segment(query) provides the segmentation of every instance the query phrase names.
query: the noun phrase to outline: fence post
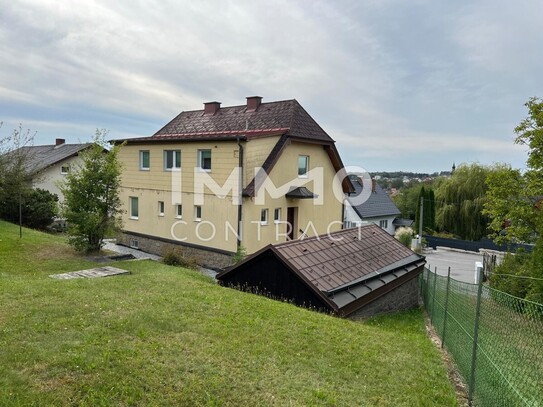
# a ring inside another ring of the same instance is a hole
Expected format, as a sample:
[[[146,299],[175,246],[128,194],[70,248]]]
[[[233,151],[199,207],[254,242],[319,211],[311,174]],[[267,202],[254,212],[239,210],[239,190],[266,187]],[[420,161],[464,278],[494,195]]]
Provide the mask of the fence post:
[[[469,387],[468,402],[470,406],[472,406],[475,381],[476,359],[477,354],[479,325],[480,313],[482,290],[483,281],[482,270],[480,270],[478,285],[477,298],[475,319],[475,323],[473,341],[472,357],[471,362],[471,369],[469,383]]]
[[[446,291],[445,303],[444,316],[443,330],[442,337],[441,348],[443,348],[444,347],[446,331],[447,322],[448,306],[449,293],[450,283],[450,276],[451,268],[449,265],[448,270],[447,278]]]
[[[433,292],[432,302],[431,323],[433,326],[433,318],[435,310],[435,301],[436,291],[437,273],[437,267],[436,265],[434,272]]]

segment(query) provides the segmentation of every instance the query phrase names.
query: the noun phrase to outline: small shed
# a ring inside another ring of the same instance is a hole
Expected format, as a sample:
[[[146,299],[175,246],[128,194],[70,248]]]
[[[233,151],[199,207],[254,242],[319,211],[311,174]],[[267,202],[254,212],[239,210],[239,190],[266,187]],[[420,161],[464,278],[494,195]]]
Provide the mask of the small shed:
[[[248,257],[240,263],[218,274],[217,279],[222,285],[260,293],[275,298],[290,301],[298,305],[329,312],[354,319],[363,318],[381,313],[402,310],[418,306],[419,286],[417,276],[422,272],[426,262],[424,257],[417,254],[407,248],[375,224],[368,224],[324,235],[267,246]]]

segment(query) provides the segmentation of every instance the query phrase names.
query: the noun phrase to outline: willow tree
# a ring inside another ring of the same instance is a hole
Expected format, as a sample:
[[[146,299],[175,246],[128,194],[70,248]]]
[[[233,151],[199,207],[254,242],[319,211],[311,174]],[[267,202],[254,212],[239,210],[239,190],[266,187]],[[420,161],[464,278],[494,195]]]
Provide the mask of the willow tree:
[[[436,208],[436,225],[439,230],[448,232],[467,240],[479,240],[487,233],[488,217],[483,212],[487,189],[485,181],[492,169],[478,164],[465,164],[458,167],[450,178],[441,180],[438,184],[435,191]]]

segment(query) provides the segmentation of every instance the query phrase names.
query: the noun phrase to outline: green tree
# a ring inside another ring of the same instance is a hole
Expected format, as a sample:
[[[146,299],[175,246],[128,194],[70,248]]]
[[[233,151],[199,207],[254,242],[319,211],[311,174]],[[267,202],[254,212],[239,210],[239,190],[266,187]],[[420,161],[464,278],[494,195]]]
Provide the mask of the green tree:
[[[33,144],[35,134],[19,125],[9,136],[0,138],[0,217],[14,222],[19,220],[19,207],[22,207],[23,199],[26,195],[30,194],[33,179],[32,162],[32,152],[28,147]]]
[[[491,169],[477,164],[460,165],[450,178],[441,180],[435,189],[436,211],[435,221],[437,229],[452,233],[463,239],[472,240],[479,240],[486,234],[488,219],[482,212],[486,197],[486,179]]]
[[[107,132],[103,130],[97,130],[93,146],[81,154],[82,162],[81,167],[67,174],[65,184],[60,186],[65,197],[64,206],[64,215],[68,223],[69,242],[78,250],[89,252],[100,250],[105,236],[117,230],[120,225],[119,215],[122,211],[119,193],[121,177],[121,165],[118,158],[118,154],[121,146],[116,144],[109,152],[105,149]]]
[[[501,243],[514,241],[535,242],[534,250],[528,257],[516,262],[508,261],[516,266],[508,269],[500,266],[499,271],[503,273],[532,277],[527,284],[522,282],[526,298],[538,302],[543,302],[543,154],[543,100],[536,98],[531,98],[525,105],[528,110],[528,115],[515,129],[516,136],[515,143],[528,146],[527,170],[522,172],[507,165],[501,165],[496,173],[491,174],[487,177],[488,189],[484,212],[491,220],[489,227],[495,240]],[[518,282],[514,279],[505,280],[498,280],[500,288],[515,295],[522,295]]]
[[[401,212],[403,217],[414,220],[416,216],[418,206],[421,201],[417,201],[420,191],[423,185],[419,183],[402,189],[399,194],[398,194],[392,198],[395,204]]]
[[[423,201],[423,230],[430,231],[435,229],[435,195],[433,189],[428,186],[425,189],[424,185],[420,190],[417,201],[416,213],[414,225],[417,231],[419,227],[420,217],[420,206],[421,198]]]
[[[427,204],[425,204],[425,210],[427,214],[425,217],[427,220],[427,224],[425,220],[425,222],[428,226],[429,229],[434,230],[435,230],[435,194],[433,189],[429,189],[427,192]]]
[[[49,192],[49,191],[37,188],[38,189],[24,189],[21,195],[6,197],[0,206],[0,217],[9,221],[18,221],[20,212],[22,215],[22,224],[27,227],[39,229],[44,229],[53,222],[58,213],[58,196]],[[21,199],[21,208],[19,208],[19,199]]]

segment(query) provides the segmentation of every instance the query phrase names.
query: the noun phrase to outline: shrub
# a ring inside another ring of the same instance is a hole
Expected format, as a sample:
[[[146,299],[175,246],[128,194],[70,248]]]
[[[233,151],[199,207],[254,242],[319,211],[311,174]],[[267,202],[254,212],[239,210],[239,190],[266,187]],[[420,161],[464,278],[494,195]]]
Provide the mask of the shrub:
[[[244,259],[246,256],[246,248],[243,246],[239,246],[237,249],[236,253],[232,256],[233,258],[234,264],[237,264],[244,260]]]
[[[198,267],[198,262],[196,258],[192,257],[186,257],[181,249],[177,248],[168,248],[163,251],[162,256],[162,263],[173,266],[177,266],[196,270]]]
[[[413,230],[409,227],[401,227],[396,231],[395,236],[395,238],[400,241],[403,245],[409,248],[411,247],[411,245],[413,237]]]
[[[58,213],[58,196],[46,190],[37,188],[24,191],[21,197],[22,224],[28,227],[38,229],[44,229],[53,222]],[[18,222],[19,216],[19,195],[11,195],[4,200],[0,205],[0,217],[11,222]]]

